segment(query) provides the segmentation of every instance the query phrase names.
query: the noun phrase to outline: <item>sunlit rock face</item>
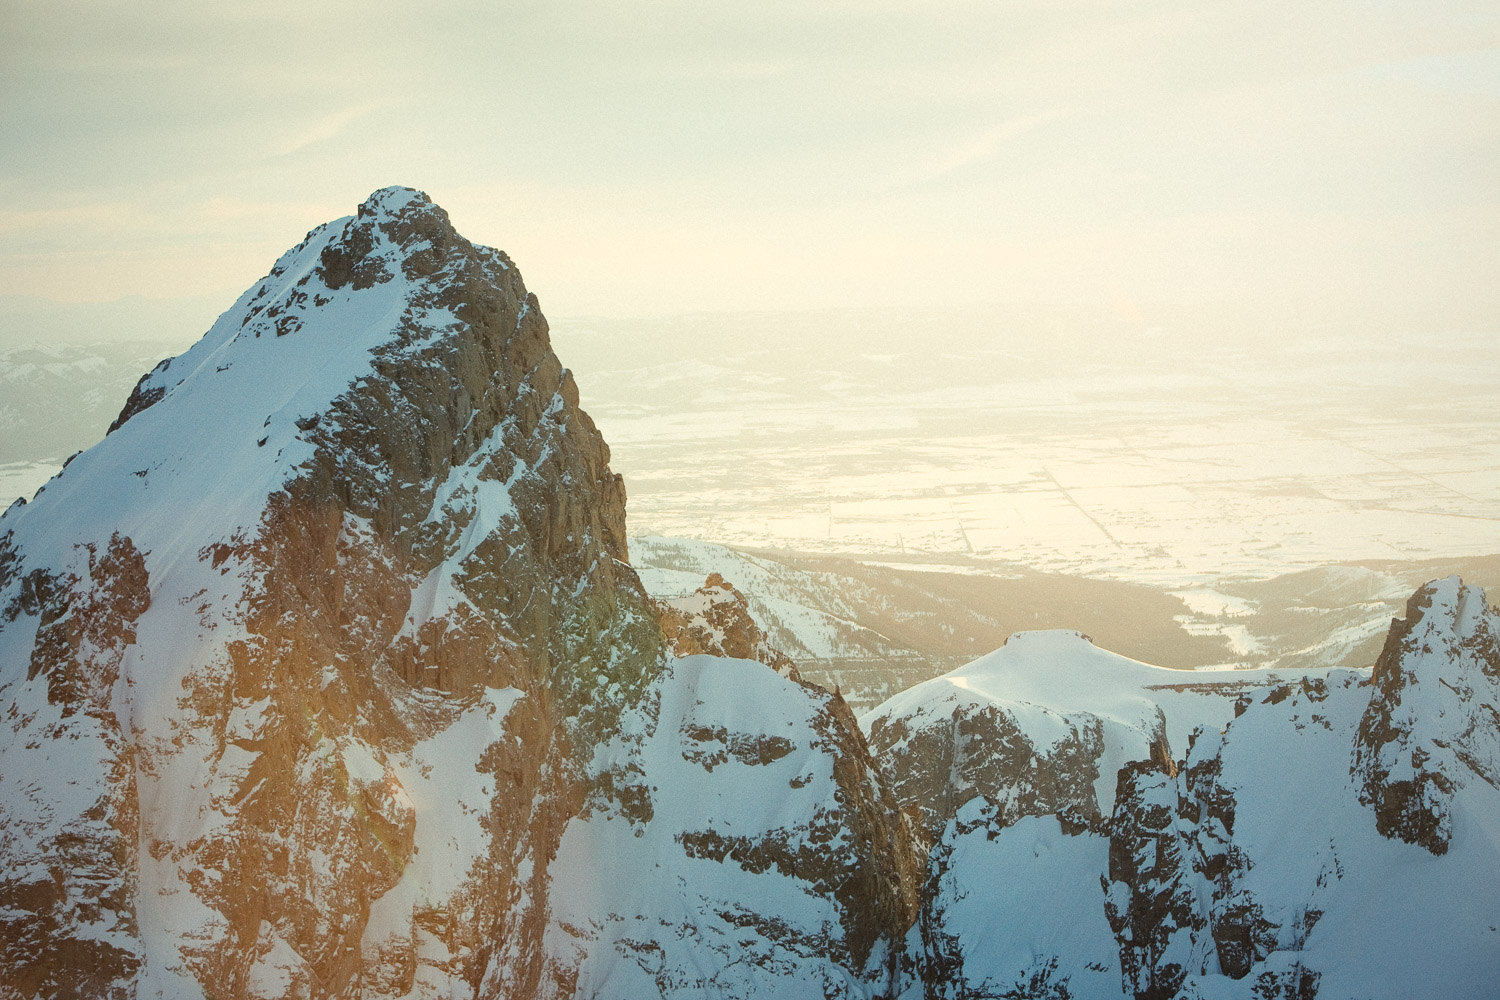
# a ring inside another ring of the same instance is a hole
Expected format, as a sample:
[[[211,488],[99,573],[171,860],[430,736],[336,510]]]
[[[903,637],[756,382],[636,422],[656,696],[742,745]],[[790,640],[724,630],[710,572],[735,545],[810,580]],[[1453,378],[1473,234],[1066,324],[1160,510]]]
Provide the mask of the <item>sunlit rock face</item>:
[[[778,674],[800,680],[800,675],[790,657],[772,645],[766,634],[752,616],[746,596],[719,574],[713,572],[695,593],[681,598],[652,601],[659,615],[662,628],[672,653],[677,656],[708,654],[756,661],[772,667]]]
[[[1164,683],[1164,671],[1095,650],[1068,633],[1039,635],[895,697],[862,720],[900,803],[919,810],[935,836],[922,912],[909,941],[929,996],[1152,997],[1480,996],[1500,974],[1494,927],[1500,924],[1500,788],[1496,787],[1496,616],[1480,591],[1453,578],[1419,588],[1373,672],[1336,670],[1290,679],[1261,674],[1256,685]],[[1101,721],[1107,750],[1058,766],[1089,716]],[[1157,740],[1142,698],[1160,708],[1170,737],[1186,717],[1196,727],[1186,740]],[[1060,775],[1099,773],[1094,803],[1104,820],[1075,821],[1089,804],[1082,781],[1060,782]]]
[[[546,321],[505,254],[467,242],[421,192],[395,187],[375,193],[354,216],[318,227],[233,305],[195,347],[143,377],[108,436],[0,523],[0,997],[570,997],[601,978],[588,970],[607,958],[582,945],[559,949],[553,899],[564,835],[582,822],[650,831],[661,766],[646,754],[655,706],[680,700],[657,615],[627,562],[624,488],[570,378],[550,349]],[[787,895],[824,900],[827,920],[798,928],[826,956],[829,980],[883,984],[916,905],[912,831],[880,788],[853,716],[758,664],[745,664],[783,687],[780,710],[719,720],[734,747],[788,747],[807,789],[755,840],[797,872],[760,899],[772,920]],[[690,798],[678,850],[749,835],[716,831],[709,804]],[[611,862],[570,839],[568,887],[584,872],[612,879]],[[756,867],[734,846],[713,867]],[[676,882],[664,898],[709,898]],[[760,760],[748,783],[776,768]]]

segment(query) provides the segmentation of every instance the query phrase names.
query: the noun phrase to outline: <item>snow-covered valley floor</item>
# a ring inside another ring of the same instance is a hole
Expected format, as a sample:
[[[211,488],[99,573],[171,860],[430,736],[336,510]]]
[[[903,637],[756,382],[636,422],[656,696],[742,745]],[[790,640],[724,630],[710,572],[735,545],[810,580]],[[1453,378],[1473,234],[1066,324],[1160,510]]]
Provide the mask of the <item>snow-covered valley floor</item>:
[[[1500,552],[1500,352],[1492,338],[1460,335],[1369,341],[1303,339],[1271,352],[1164,337],[1113,348],[1027,343],[1000,330],[959,345],[920,335],[891,346],[884,326],[864,342],[829,317],[789,317],[789,329],[749,336],[755,321],[703,317],[671,338],[646,324],[557,323],[558,350],[576,369],[585,404],[600,426],[629,485],[631,530],[746,547],[825,553],[936,569],[999,572],[1018,567],[1188,589],[1228,578],[1258,578],[1345,561],[1449,558]]]

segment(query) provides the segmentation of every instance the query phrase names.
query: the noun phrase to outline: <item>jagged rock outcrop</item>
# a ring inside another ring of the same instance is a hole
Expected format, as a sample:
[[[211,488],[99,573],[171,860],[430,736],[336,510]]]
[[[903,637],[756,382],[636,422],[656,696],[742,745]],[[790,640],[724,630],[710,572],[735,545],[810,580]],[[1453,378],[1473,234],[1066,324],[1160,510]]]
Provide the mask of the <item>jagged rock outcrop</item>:
[[[1240,704],[1237,719],[1223,730],[1198,732],[1182,768],[1170,776],[1145,763],[1124,767],[1111,832],[1110,872],[1105,882],[1106,910],[1120,943],[1122,975],[1127,991],[1140,998],[1200,994],[1211,980],[1229,979],[1253,996],[1313,997],[1322,979],[1318,947],[1309,948],[1309,939],[1344,874],[1337,838],[1290,847],[1278,841],[1289,826],[1318,828],[1318,811],[1297,809],[1293,820],[1287,801],[1274,806],[1277,789],[1259,787],[1270,782],[1275,767],[1266,750],[1280,746],[1282,765],[1297,772],[1279,785],[1288,798],[1323,784],[1329,828],[1336,831],[1354,803],[1329,794],[1340,786],[1336,773],[1305,766],[1310,761],[1327,761],[1328,751],[1348,736],[1363,690],[1356,675],[1343,671],[1270,687]],[[1365,880],[1382,876],[1376,871],[1362,873]]]
[[[662,763],[650,760],[653,706],[685,698],[683,667],[671,670],[657,613],[627,562],[623,486],[548,339],[546,321],[505,254],[467,242],[421,192],[395,187],[375,193],[353,217],[315,228],[189,350],[144,376],[108,435],[0,524],[0,997],[590,997],[607,953],[562,942],[575,878],[598,878],[613,842],[586,831],[629,830],[659,844],[658,799],[673,794]],[[792,870],[745,914],[774,922],[785,898],[817,900],[819,919],[803,928],[828,977],[874,995],[915,912],[914,834],[882,788],[848,708],[755,666],[779,686],[779,712],[739,711],[680,736],[712,760],[720,743],[747,799],[764,780],[785,791],[760,833],[715,824],[712,799],[691,798],[677,830],[736,844],[660,897],[690,942],[680,961],[696,961],[720,870],[754,866],[745,851]],[[717,682],[732,706],[749,675],[742,668]],[[785,965],[770,980],[796,980],[800,970]]]
[[[659,615],[662,629],[672,653],[677,656],[704,654],[751,660],[765,664],[783,676],[801,680],[795,665],[788,656],[771,645],[765,633],[752,617],[746,596],[715,572],[708,576],[704,585],[693,594],[682,598],[653,601]]]
[[[1105,914],[1120,944],[1122,983],[1126,992],[1141,1000],[1168,1000],[1177,996],[1189,972],[1201,969],[1201,933],[1207,922],[1200,910],[1190,848],[1177,825],[1177,791],[1174,780],[1150,762],[1136,762],[1120,769],[1114,822],[1110,831],[1109,862],[1104,901]]]
[[[926,997],[1014,996],[1265,997],[1467,995],[1486,992],[1500,968],[1493,928],[1500,925],[1499,788],[1486,776],[1500,725],[1492,707],[1494,618],[1480,591],[1449,579],[1419,589],[1407,619],[1393,624],[1387,652],[1372,674],[1342,670],[1289,679],[1262,676],[1259,688],[1222,684],[1214,710],[1187,708],[1203,720],[1174,761],[1171,733],[1189,684],[1141,684],[1123,659],[1114,679],[1057,655],[1007,665],[989,658],[891,701],[865,718],[877,747],[876,724],[901,736],[885,745],[909,769],[923,767],[922,746],[941,745],[931,730],[946,729],[954,752],[936,765],[975,757],[953,721],[955,703],[982,698],[1004,711],[1036,746],[1067,736],[1057,719],[1090,704],[1108,720],[1139,696],[1156,700],[1168,723],[1164,745],[1142,733],[1125,755],[1094,762],[1117,781],[1106,823],[1080,830],[1055,811],[1015,817],[1002,806],[1029,792],[1041,767],[1022,755],[987,757],[1003,774],[979,776],[954,766],[950,788],[932,780],[896,784],[898,799],[922,794],[936,833],[923,909],[908,946],[926,962]],[[1445,853],[1407,832],[1446,830]],[[1379,809],[1400,802],[1401,823],[1380,820]],[[957,793],[966,800],[948,813],[943,797]]]
[[[1394,620],[1371,678],[1373,689],[1369,706],[1361,719],[1355,753],[1355,772],[1361,783],[1361,799],[1373,808],[1380,833],[1419,845],[1438,855],[1445,853],[1453,834],[1452,801],[1457,790],[1476,781],[1500,787],[1500,613],[1489,606],[1482,591],[1451,577],[1422,586],[1408,601],[1405,620]]]

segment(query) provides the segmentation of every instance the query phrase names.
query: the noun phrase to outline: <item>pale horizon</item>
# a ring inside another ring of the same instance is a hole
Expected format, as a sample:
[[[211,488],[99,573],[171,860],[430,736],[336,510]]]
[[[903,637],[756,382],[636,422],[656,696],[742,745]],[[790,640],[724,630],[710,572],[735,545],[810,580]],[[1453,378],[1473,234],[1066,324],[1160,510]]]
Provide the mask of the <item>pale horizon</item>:
[[[161,4],[139,8],[5,4],[3,8],[6,106],[0,114],[0,186],[12,208],[0,222],[0,294],[67,303],[124,299],[229,303],[310,227],[347,214],[373,189],[397,183],[425,189],[469,238],[510,252],[551,316],[633,317],[842,308],[1027,306],[1133,316],[1144,329],[1180,313],[1211,311],[1252,332],[1261,316],[1441,329],[1493,329],[1500,193],[1500,15],[1484,3],[1318,9],[1287,5],[946,4],[917,11],[894,5],[650,7],[604,4],[444,10],[415,20],[397,8],[258,6],[255,13]]]
[[[371,191],[396,183],[424,189],[467,238],[508,252],[551,323],[554,344],[630,484],[632,525],[643,531],[882,558],[919,551],[936,565],[969,559],[1176,584],[1357,559],[1454,557],[1493,551],[1495,334],[1500,313],[1500,12],[1482,4],[1360,6],[954,3],[915,10],[892,4],[676,6],[446,7],[417,19],[397,7],[118,8],[5,6],[0,183],[14,209],[0,220],[0,350],[26,342],[143,342],[109,361],[67,360],[110,373],[80,411],[49,418],[72,435],[11,432],[17,492],[100,435],[140,371],[194,341],[312,227],[350,214]],[[1200,448],[1204,426],[1223,440]]]

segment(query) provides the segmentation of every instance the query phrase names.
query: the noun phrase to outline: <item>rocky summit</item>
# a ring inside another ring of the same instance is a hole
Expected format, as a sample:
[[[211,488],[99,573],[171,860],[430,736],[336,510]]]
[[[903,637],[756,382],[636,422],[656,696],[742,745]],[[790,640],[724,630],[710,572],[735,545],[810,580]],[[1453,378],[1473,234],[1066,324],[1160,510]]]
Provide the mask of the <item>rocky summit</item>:
[[[189,349],[143,376],[105,438],[0,518],[0,999],[631,1000],[650,997],[929,1000],[989,997],[1288,998],[1488,995],[1500,972],[1500,619],[1479,590],[1449,578],[1419,589],[1372,669],[1175,671],[1116,656],[1076,631],[1019,632],[995,652],[898,694],[858,720],[841,696],[809,682],[750,614],[756,598],[714,574],[692,595],[653,601],[629,563],[623,485],[513,261],[463,238],[422,192],[388,187],[292,248]],[[901,648],[886,636],[860,634],[872,650]]]
[[[699,918],[763,940],[770,978],[806,974],[782,952],[818,959],[829,982],[884,983],[889,957],[913,916],[918,866],[901,816],[885,806],[857,726],[815,693],[752,663],[719,680],[714,666],[669,668],[659,619],[627,561],[624,488],[571,378],[551,350],[545,318],[506,254],[468,242],[422,192],[393,187],[374,193],[353,216],[315,228],[232,306],[194,347],[143,377],[108,434],[0,523],[0,963],[0,995],[32,997],[547,997],[610,993],[612,946],[584,947],[616,916],[589,903],[622,882],[616,839],[586,830],[648,830],[673,791],[652,748],[684,739],[710,762],[722,729],[726,759],[692,766],[712,781],[780,788],[762,822],[773,832],[775,863],[744,857],[754,824],[717,831],[714,796],[696,799],[679,837],[646,842],[744,871],[756,890],[724,900],[757,915],[744,927],[713,909],[718,879],[702,887],[672,867],[627,873],[669,900],[682,937],[709,933]],[[710,720],[679,687],[734,683],[750,670],[780,693],[775,716]],[[807,900],[814,915],[799,925],[785,914]],[[661,710],[688,701],[663,731]]]

